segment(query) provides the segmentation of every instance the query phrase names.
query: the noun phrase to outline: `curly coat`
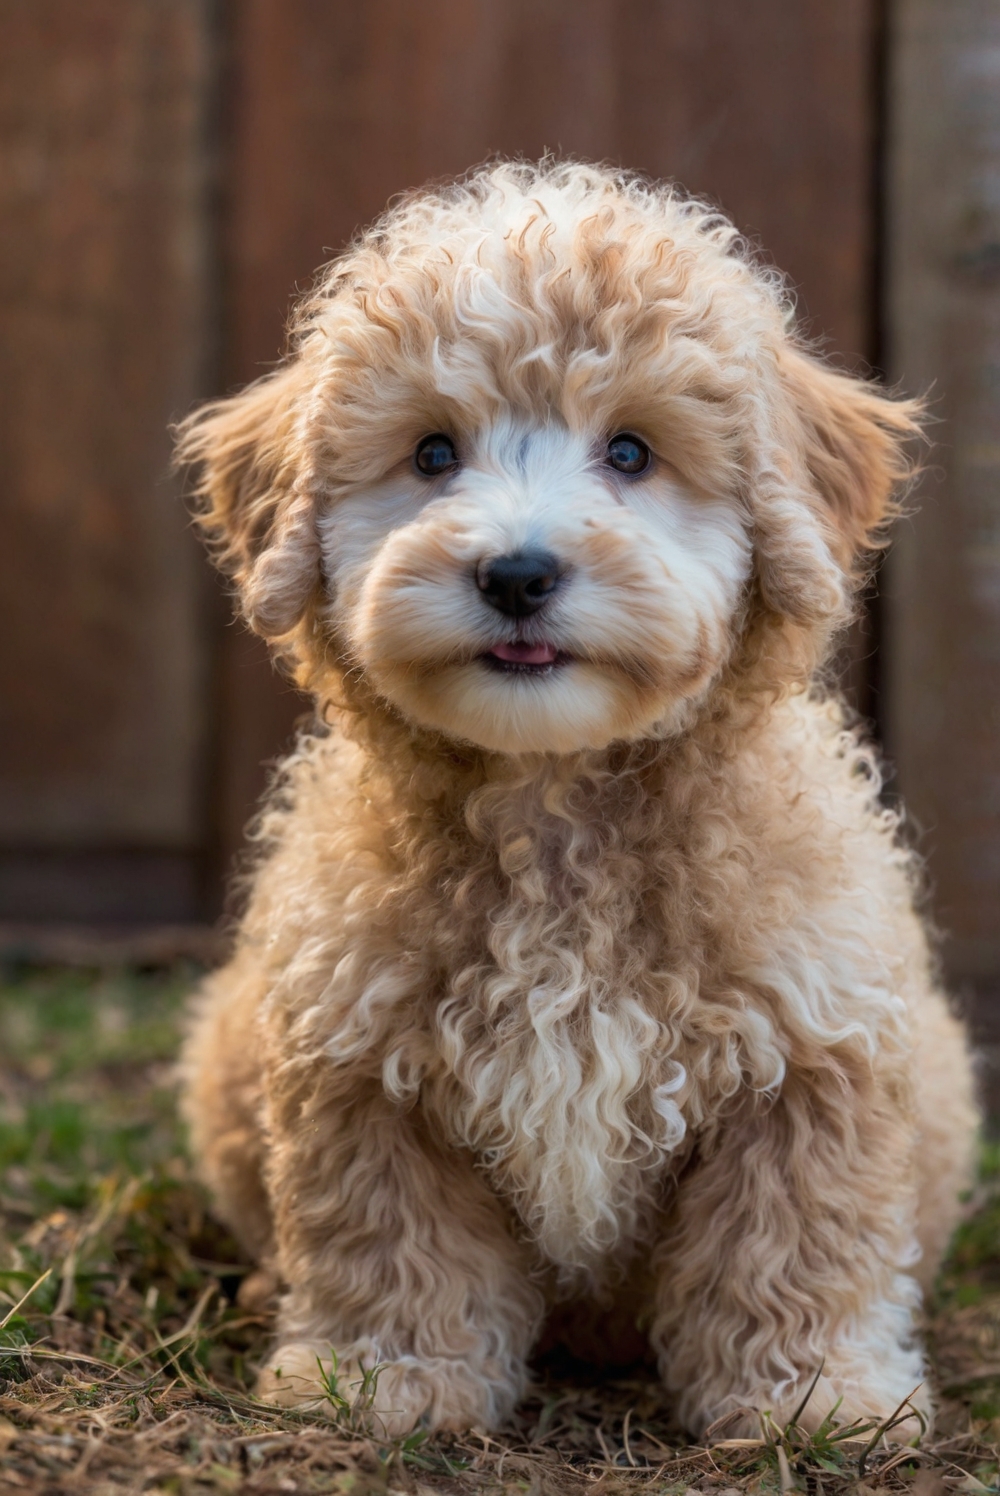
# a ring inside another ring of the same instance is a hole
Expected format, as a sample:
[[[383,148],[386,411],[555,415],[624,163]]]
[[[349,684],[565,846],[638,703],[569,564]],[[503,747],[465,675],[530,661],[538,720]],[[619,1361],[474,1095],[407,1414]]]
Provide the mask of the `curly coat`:
[[[260,1385],[277,1402],[314,1401],[333,1352],[347,1383],[378,1362],[374,1413],[388,1430],[497,1424],[525,1390],[528,1359],[554,1309],[569,1323],[596,1304],[614,1331],[640,1324],[682,1421],[694,1431],[742,1408],[788,1414],[823,1367],[803,1420],[889,1415],[905,1397],[930,1410],[913,1313],[951,1232],[970,1167],[975,1119],[964,1036],[939,991],[914,896],[920,874],[879,797],[878,767],[820,673],[907,473],[919,410],[828,367],[797,341],[782,281],[755,262],[721,215],[675,192],[595,167],[495,164],[456,184],[405,198],[331,266],[298,311],[289,359],[246,391],[196,412],[181,429],[181,457],[198,465],[203,525],[235,580],[246,616],[318,701],[320,722],[287,759],[256,828],[257,859],[232,959],[200,993],[185,1054],[186,1106],[194,1147],[222,1217],[284,1283],[277,1343]],[[541,544],[559,560],[559,584],[540,615],[511,620],[476,588],[482,560]],[[448,435],[456,460],[440,479],[417,471],[411,453],[429,431]],[[653,455],[635,479],[608,468],[607,441],[633,432]],[[512,646],[550,650],[545,670],[487,669]]]

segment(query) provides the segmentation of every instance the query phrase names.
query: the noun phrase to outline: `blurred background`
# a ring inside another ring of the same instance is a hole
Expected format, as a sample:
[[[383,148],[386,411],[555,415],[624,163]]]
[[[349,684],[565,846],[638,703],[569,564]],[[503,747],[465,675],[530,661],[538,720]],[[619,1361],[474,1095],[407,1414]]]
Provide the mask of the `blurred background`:
[[[192,534],[169,460],[168,424],[201,399],[249,381],[279,358],[290,298],[393,194],[500,153],[572,152],[671,178],[718,202],[792,279],[805,328],[836,360],[932,397],[935,449],[918,497],[842,661],[849,693],[883,738],[929,867],[949,977],[968,1002],[982,1044],[1000,1047],[1000,5],[990,0],[310,0],[0,0],[0,503],[0,921],[3,952],[65,954],[109,944],[133,954],[201,949],[223,906],[225,877],[268,770],[307,705],[272,673],[262,646],[238,625]]]

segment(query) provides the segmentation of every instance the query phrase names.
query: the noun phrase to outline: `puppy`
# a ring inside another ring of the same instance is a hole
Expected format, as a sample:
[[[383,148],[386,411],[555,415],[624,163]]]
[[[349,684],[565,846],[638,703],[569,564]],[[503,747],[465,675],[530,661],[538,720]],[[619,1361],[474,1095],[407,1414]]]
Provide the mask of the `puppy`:
[[[181,428],[180,457],[197,467],[202,523],[236,584],[245,616],[317,700],[318,722],[286,761],[255,829],[257,858],[232,960],[202,990],[185,1052],[186,1110],[195,1152],[223,1219],[286,1286],[261,1394],[284,1404],[316,1401],[324,1368],[349,1389],[378,1365],[372,1411],[386,1431],[496,1425],[512,1411],[547,1315],[601,1306],[616,1334],[641,1325],[679,1417],[695,1435],[721,1416],[760,1408],[787,1419],[819,1373],[802,1422],[889,1416],[907,1397],[925,1418],[931,1406],[913,1316],[950,1235],[971,1164],[975,1119],[964,1039],[939,990],[913,895],[919,872],[882,803],[874,760],[819,674],[905,477],[919,411],[825,365],[796,340],[787,293],[719,213],[670,189],[582,164],[492,165],[453,185],[406,197],[330,267],[297,312],[288,360],[240,394],[197,411]]]

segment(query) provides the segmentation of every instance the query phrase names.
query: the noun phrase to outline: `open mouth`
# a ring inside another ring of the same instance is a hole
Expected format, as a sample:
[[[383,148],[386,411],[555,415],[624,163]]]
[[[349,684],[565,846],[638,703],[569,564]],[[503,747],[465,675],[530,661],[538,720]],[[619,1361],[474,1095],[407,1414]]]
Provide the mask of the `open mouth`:
[[[480,657],[489,668],[506,673],[543,674],[555,667],[568,662],[569,656],[547,643],[532,644],[526,641],[499,644]]]

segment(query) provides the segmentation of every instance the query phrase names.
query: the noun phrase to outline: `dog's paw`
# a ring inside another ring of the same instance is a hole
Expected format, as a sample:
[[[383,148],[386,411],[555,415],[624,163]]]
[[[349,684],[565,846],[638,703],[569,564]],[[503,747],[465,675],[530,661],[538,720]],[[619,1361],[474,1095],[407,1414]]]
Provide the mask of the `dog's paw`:
[[[405,1361],[381,1362],[375,1347],[356,1345],[337,1354],[329,1345],[313,1342],[291,1342],[277,1348],[263,1369],[258,1380],[258,1395],[265,1401],[284,1407],[304,1407],[323,1413],[332,1420],[357,1430],[388,1438],[403,1436],[424,1421],[432,1403],[430,1391]]]
[[[806,1405],[798,1414],[797,1422],[805,1432],[814,1433],[829,1419],[842,1428],[852,1424],[862,1427],[874,1425],[862,1437],[871,1438],[879,1425],[886,1424],[886,1437],[895,1443],[906,1444],[920,1437],[930,1426],[932,1411],[929,1389],[917,1374],[911,1379],[883,1379],[874,1374],[865,1375],[839,1374],[836,1367],[830,1367],[830,1373],[819,1377]],[[798,1392],[786,1395],[773,1412],[774,1421],[782,1426],[798,1411],[809,1383]]]
[[[777,1397],[761,1390],[728,1400],[729,1408],[718,1409],[706,1432],[710,1438],[759,1437],[765,1422],[783,1429],[794,1418],[800,1430],[812,1435],[827,1422],[842,1429],[854,1424],[859,1426],[859,1438],[870,1439],[880,1424],[887,1424],[886,1437],[894,1443],[907,1444],[915,1441],[930,1428],[932,1413],[930,1393],[925,1382],[917,1386],[917,1379],[892,1385],[871,1376],[840,1375],[834,1370],[817,1378],[803,1406],[812,1378],[803,1381],[800,1386]]]
[[[418,1427],[460,1431],[497,1422],[497,1390],[473,1374],[465,1364],[442,1358],[427,1362],[409,1356],[383,1360],[372,1343],[356,1344],[338,1354],[318,1342],[291,1342],[276,1348],[258,1379],[258,1397],[277,1406],[311,1408],[352,1429],[388,1439],[401,1438]],[[505,1413],[513,1398],[503,1399]]]

